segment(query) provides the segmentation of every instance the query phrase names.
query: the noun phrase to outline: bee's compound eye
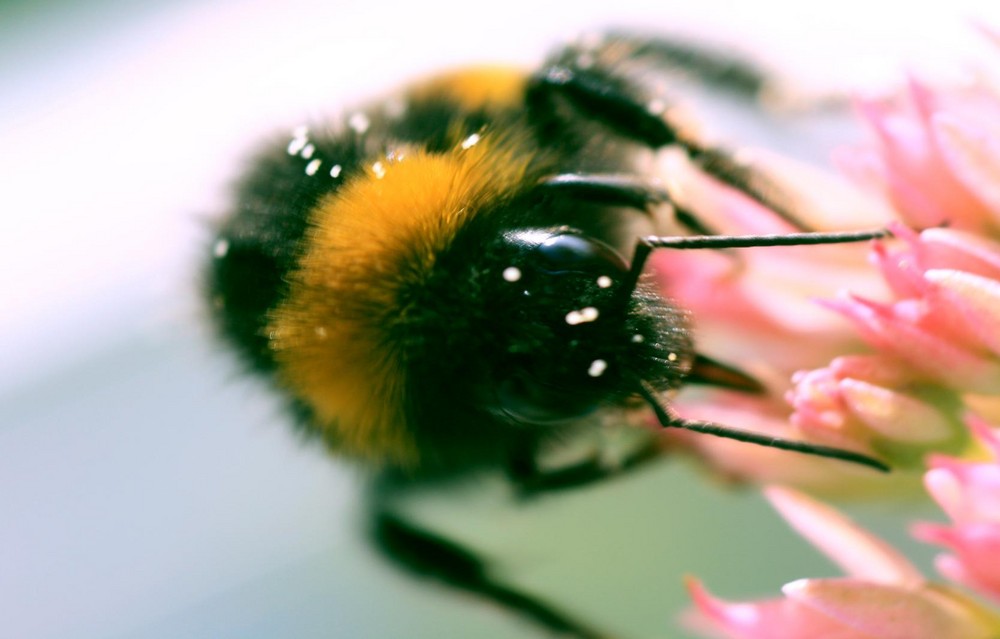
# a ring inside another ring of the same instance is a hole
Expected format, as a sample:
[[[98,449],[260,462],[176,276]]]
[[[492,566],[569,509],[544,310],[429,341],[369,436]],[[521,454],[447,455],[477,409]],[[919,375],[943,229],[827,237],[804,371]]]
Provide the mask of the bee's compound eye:
[[[628,271],[627,262],[612,247],[601,241],[569,228],[558,228],[554,229],[522,229],[504,235],[504,243],[519,259],[515,260],[542,273],[554,274],[575,273],[593,275],[601,274],[611,277]]]
[[[614,355],[626,342],[618,329],[623,320],[614,306],[615,285],[628,271],[624,260],[608,245],[571,228],[518,229],[504,236],[504,254],[493,258],[500,268],[493,268],[498,286],[495,298],[504,300],[495,316],[507,319],[493,321],[496,349],[488,360],[493,362],[486,401],[496,411],[520,423],[538,424],[577,420],[599,409],[621,381]]]
[[[568,272],[597,273],[612,275],[628,271],[623,259],[609,246],[595,239],[573,232],[556,232],[533,247],[539,267],[551,273]]]
[[[575,420],[590,414],[597,410],[600,405],[599,395],[582,389],[552,388],[543,383],[526,376],[515,376],[499,383],[496,388],[498,407],[503,413],[521,423],[541,424]]]

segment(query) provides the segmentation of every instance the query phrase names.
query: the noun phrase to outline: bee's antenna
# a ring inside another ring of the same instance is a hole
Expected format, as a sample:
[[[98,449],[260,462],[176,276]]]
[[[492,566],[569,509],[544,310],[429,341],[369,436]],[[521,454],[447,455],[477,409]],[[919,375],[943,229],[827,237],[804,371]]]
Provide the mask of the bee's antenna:
[[[654,249],[661,248],[686,249],[722,249],[760,247],[813,245],[857,242],[867,240],[891,237],[891,232],[886,228],[872,230],[840,232],[813,232],[766,235],[710,235],[688,236],[644,236],[637,241],[628,275],[619,290],[622,305],[626,307],[635,289],[649,256]]]
[[[763,446],[845,461],[862,465],[883,472],[890,472],[891,468],[883,462],[867,455],[847,450],[757,434],[746,431],[731,428],[711,422],[688,420],[683,419],[674,414],[660,401],[655,390],[643,380],[640,384],[640,395],[653,409],[660,424],[665,428],[674,427],[715,436]]]

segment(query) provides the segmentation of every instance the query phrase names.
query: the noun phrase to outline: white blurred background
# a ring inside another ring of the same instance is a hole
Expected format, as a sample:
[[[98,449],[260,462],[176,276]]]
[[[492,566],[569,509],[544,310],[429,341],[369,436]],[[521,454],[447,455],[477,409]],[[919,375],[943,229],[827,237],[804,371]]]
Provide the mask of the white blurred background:
[[[227,184],[239,172],[241,156],[259,135],[350,104],[440,66],[487,61],[535,63],[559,41],[604,26],[633,26],[735,45],[814,91],[878,87],[898,82],[904,69],[938,73],[990,55],[972,20],[1000,24],[996,2],[800,2],[719,0],[544,3],[513,0],[486,6],[453,2],[159,2],[29,0],[0,3],[0,594],[0,636],[13,638],[182,637],[526,637],[532,631],[493,609],[435,588],[420,588],[381,563],[359,537],[360,478],[289,436],[278,404],[254,382],[239,380],[232,363],[207,337],[197,295],[197,268],[206,251],[206,221],[224,210]],[[674,619],[685,603],[680,576],[696,573],[723,596],[769,595],[792,578],[835,573],[753,495],[726,492],[678,462],[637,477],[513,510],[494,505],[490,491],[427,502],[423,514],[495,558],[510,578],[627,637],[681,636]],[[894,541],[907,537],[894,512],[861,509],[857,515]],[[830,135],[786,142],[823,158]],[[926,563],[929,551],[904,541],[905,547]],[[850,128],[841,128],[844,143],[858,138]]]

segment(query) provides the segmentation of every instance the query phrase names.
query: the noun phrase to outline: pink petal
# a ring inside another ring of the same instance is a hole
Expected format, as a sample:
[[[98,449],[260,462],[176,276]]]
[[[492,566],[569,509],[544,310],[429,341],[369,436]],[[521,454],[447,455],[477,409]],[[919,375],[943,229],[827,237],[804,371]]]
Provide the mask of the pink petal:
[[[910,531],[913,536],[919,540],[928,543],[932,543],[949,547],[956,541],[951,527],[945,524],[920,522],[910,526]]]
[[[764,490],[765,496],[782,515],[792,528],[824,553],[849,575],[879,583],[913,586],[923,583],[923,576],[905,557],[883,541],[859,527],[841,513],[796,491],[775,487],[769,487]]]
[[[966,509],[965,517],[967,521],[987,522],[1000,524],[1000,464],[970,464],[956,475],[963,484],[964,492],[963,498],[969,505]],[[957,522],[962,520],[956,518]]]
[[[927,526],[920,527],[915,530],[923,540],[944,545],[954,551],[954,559],[945,563],[949,572],[947,576],[1000,600],[1000,525],[992,524],[971,524],[951,529],[944,533]]]
[[[857,103],[860,113],[867,121],[876,135],[881,148],[881,158],[893,173],[908,174],[927,163],[932,151],[929,147],[926,128],[912,118],[899,115],[893,106],[884,102],[861,98]]]
[[[846,378],[840,384],[845,401],[852,412],[869,428],[888,440],[917,444],[927,444],[946,441],[953,437],[956,429],[948,418],[934,407],[925,402],[901,393],[865,382]]]
[[[898,297],[918,297],[924,294],[928,288],[927,284],[923,277],[923,272],[912,253],[898,251],[890,252],[883,243],[877,243],[873,248],[870,259],[878,267],[893,293]]]
[[[982,344],[996,354],[1000,354],[1000,281],[960,271],[945,269],[930,269],[925,274],[927,281],[938,286],[944,292],[942,304],[950,304],[963,327]]]
[[[894,206],[902,218],[908,223],[919,228],[939,226],[950,222],[949,213],[951,209],[936,202],[919,186],[922,182],[922,178],[902,175],[891,171],[887,176],[886,183],[889,188],[889,194]]]
[[[901,365],[895,360],[884,356],[874,355],[849,355],[835,358],[828,367],[838,379],[849,378],[867,381],[885,387],[902,387],[914,381],[909,367]]]
[[[965,498],[963,486],[956,473],[944,468],[938,467],[930,470],[924,475],[924,483],[927,491],[952,520],[959,521],[969,521],[973,516],[974,510]]]
[[[939,574],[954,583],[973,588],[974,578],[968,572],[965,566],[957,556],[949,554],[939,554],[934,559],[934,565]]]
[[[982,230],[984,226],[996,228],[1000,210],[1000,192],[995,170],[1000,160],[992,124],[996,119],[996,97],[983,90],[983,99],[975,101],[963,94],[951,104],[941,105],[951,94],[940,95],[912,76],[909,81],[908,108],[887,102],[859,101],[858,108],[878,138],[878,157],[873,160],[864,150],[855,153],[860,157],[840,161],[869,182],[879,181],[902,218],[912,225],[923,228],[946,223],[964,228]]]
[[[928,148],[926,132],[909,120],[895,116],[892,108],[886,104],[870,100],[859,100],[856,105],[861,114],[869,123],[879,140],[880,153],[876,161],[881,164],[882,182],[888,187],[887,194],[899,211],[903,213],[908,222],[919,227],[935,226],[942,221],[944,213],[914,185],[922,182],[919,176],[923,173],[921,165],[927,163],[931,152]]]
[[[848,176],[863,189],[874,192],[883,193],[887,198],[886,187],[886,171],[881,161],[880,155],[871,149],[861,148],[838,148],[833,151],[832,156],[833,163],[841,172]]]
[[[1000,141],[985,131],[976,128],[966,119],[949,114],[940,114],[933,119],[935,137],[939,140],[941,151],[958,180],[975,195],[976,207],[961,211],[963,215],[970,223],[972,228],[981,228],[982,222],[989,222],[995,227],[1000,220]]]
[[[783,591],[790,599],[839,621],[845,626],[853,629],[861,636],[882,639],[984,639],[993,635],[991,629],[984,626],[969,612],[955,602],[925,590],[878,584],[851,579],[818,579],[797,581],[786,585]]]
[[[924,330],[912,322],[912,317],[896,317],[897,308],[908,312],[908,307],[904,305],[893,307],[853,297],[848,299],[822,300],[823,305],[839,312],[855,322],[863,337],[874,346],[885,349],[908,363],[929,378],[945,385],[968,392],[994,393],[1000,386],[1000,365],[975,354],[954,346],[948,340]]]
[[[722,631],[726,636],[741,639],[871,639],[847,629],[823,615],[786,599],[775,599],[752,603],[729,603],[714,597],[696,579],[690,578],[686,580],[689,593],[698,610],[713,626]]]
[[[932,456],[930,460],[931,469],[924,475],[924,484],[931,496],[954,522],[961,525],[980,522],[1000,523],[1000,463],[970,463],[942,456]]]
[[[911,245],[923,269],[946,268],[963,271],[994,279],[1000,279],[1000,244],[985,237],[958,230],[941,228],[926,229],[913,239]]]
[[[907,79],[907,85],[909,98],[916,111],[918,122],[923,126],[925,133],[929,134],[931,131],[931,121],[937,109],[936,101],[934,92],[914,75],[910,74]],[[929,141],[933,143],[934,139],[929,137]]]

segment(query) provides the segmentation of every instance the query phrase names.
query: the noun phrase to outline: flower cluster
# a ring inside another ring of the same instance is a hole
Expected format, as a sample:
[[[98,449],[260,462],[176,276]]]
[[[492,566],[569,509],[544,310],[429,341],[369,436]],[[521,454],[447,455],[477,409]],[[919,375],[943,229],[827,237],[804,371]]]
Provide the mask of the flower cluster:
[[[791,490],[771,488],[765,492],[768,498],[798,532],[815,544],[847,573],[846,578],[804,579],[789,583],[782,590],[784,598],[746,603],[729,603],[711,596],[700,583],[692,579],[687,586],[698,611],[689,620],[692,625],[707,632],[740,639],[812,639],[817,637],[843,639],[987,639],[1000,634],[1000,616],[954,588],[926,581],[913,565],[888,545],[862,530],[836,511]],[[996,484],[984,486],[966,473],[967,485],[947,497],[952,507],[978,509],[996,506]],[[930,527],[920,529],[930,537],[951,537],[953,544],[962,532]],[[966,576],[977,567],[960,559],[942,563]],[[976,575],[973,579],[996,578],[996,560],[984,568],[993,575]],[[996,551],[998,520],[994,517],[993,557]],[[993,488],[992,503],[978,503]],[[992,463],[992,470],[1000,474],[1000,464]],[[974,543],[971,552],[984,549]],[[967,544],[956,544],[964,551]]]
[[[659,263],[665,288],[698,313],[709,311],[743,339],[754,329],[777,357],[756,368],[752,352],[744,359],[772,390],[766,398],[719,401],[717,396],[680,401],[680,410],[697,417],[864,452],[887,461],[904,476],[922,473],[926,490],[951,519],[951,524],[918,524],[912,530],[918,539],[946,547],[936,566],[945,579],[1000,603],[1000,434],[987,424],[1000,424],[1000,95],[985,82],[938,91],[912,79],[904,96],[860,102],[860,112],[874,133],[872,145],[839,153],[839,163],[857,181],[875,191],[886,207],[872,206],[869,224],[877,224],[881,212],[889,208],[895,221],[887,223],[896,239],[867,246],[868,263],[850,248],[751,257],[736,267],[716,256],[717,268],[695,278],[682,275],[699,272],[676,257]],[[784,586],[782,599],[734,604],[714,598],[698,581],[689,581],[698,627],[727,637],[795,639],[809,637],[930,639],[1000,637],[1000,613],[952,586],[926,580],[905,558],[831,509],[793,491],[771,488],[765,494],[791,525],[841,566],[847,576],[833,579],[803,579]],[[806,462],[774,464],[772,451],[737,450],[733,444],[694,440],[691,445],[716,468],[750,482],[794,484],[809,489],[852,486],[867,491],[872,479],[859,472],[860,483],[851,483],[850,469]],[[775,299],[783,276],[806,282],[817,307],[843,323],[812,322],[804,311]],[[829,292],[822,268],[836,274],[848,292]],[[725,213],[731,192],[711,203]],[[814,228],[828,230],[828,217],[809,221]],[[728,210],[757,206],[735,199]]]
[[[1000,352],[996,327],[1000,325],[1000,268],[971,263],[986,241],[958,230],[935,228],[916,233],[901,225],[893,225],[894,233],[905,242],[905,248],[892,250],[881,244],[872,251],[873,259],[896,299],[882,303],[855,295],[845,295],[823,304],[850,319],[875,352],[835,358],[827,367],[797,373],[792,379],[796,386],[786,395],[795,412],[791,419],[806,435],[819,439],[835,436],[864,443],[867,449],[903,467],[918,467],[927,451],[960,452],[967,441],[961,417],[975,403],[985,408],[988,398],[1000,395]],[[1000,261],[1000,245],[979,254]]]
[[[816,435],[804,432],[789,420],[790,409],[784,398],[794,371],[822,365],[841,353],[858,349],[860,341],[847,322],[813,302],[814,297],[833,297],[844,284],[873,297],[887,292],[885,285],[872,276],[865,259],[868,244],[748,249],[737,252],[679,251],[654,253],[655,271],[662,289],[692,314],[698,345],[711,356],[736,365],[762,382],[769,391],[757,397],[712,389],[685,389],[674,404],[684,417],[715,422],[788,439],[810,439],[819,443],[867,452],[865,440],[840,436],[830,428]],[[842,463],[800,456],[722,439],[681,434],[675,435],[718,470],[734,478],[755,483],[786,483],[818,489],[834,486],[842,493],[850,491],[856,479],[863,489],[873,472]],[[669,166],[668,172],[684,184],[683,199],[688,208],[713,215],[706,224],[735,235],[791,233],[799,229],[763,206],[680,163]],[[862,197],[842,180],[787,163],[779,171],[797,185],[804,199],[794,207],[813,216],[803,222],[816,229],[834,229],[834,223],[845,216],[846,208],[869,212],[868,228],[883,226],[886,215],[874,201]],[[807,199],[810,195],[834,193],[822,202]]]
[[[967,462],[944,456],[933,456],[930,462],[931,469],[923,477],[928,492],[954,522],[951,526],[925,523],[915,527],[913,533],[924,541],[944,545],[956,554],[939,556],[937,563],[938,571],[950,579],[965,585],[1000,601],[1000,437],[983,422],[973,419],[970,424],[984,444],[990,449],[992,460],[984,463]]]
[[[961,452],[966,434],[960,419],[966,410],[990,411],[991,402],[1000,396],[1000,244],[997,240],[1000,205],[1000,97],[977,85],[955,94],[932,92],[917,81],[911,81],[908,99],[902,103],[865,101],[860,109],[877,135],[876,146],[841,154],[841,163],[859,178],[879,187],[902,220],[891,227],[903,247],[876,246],[870,258],[891,292],[892,301],[880,302],[852,293],[823,304],[851,320],[874,353],[836,358],[826,367],[797,374],[788,398],[795,410],[792,422],[811,436],[822,439],[830,431],[864,443],[867,448],[902,466],[919,466],[926,451]]]
[[[800,221],[820,231],[838,228],[849,206],[854,224],[872,227],[888,224],[897,239],[865,246],[796,247],[717,254],[658,255],[656,263],[661,286],[696,317],[697,336],[765,382],[770,392],[763,398],[719,398],[718,393],[682,394],[677,406],[686,416],[862,452],[883,459],[898,469],[920,470],[928,452],[966,453],[970,441],[962,417],[968,410],[1000,422],[1000,213],[1000,97],[981,84],[936,94],[914,79],[902,98],[863,101],[860,110],[875,133],[873,145],[840,153],[840,163],[858,180],[872,187],[880,201],[863,200],[839,182],[782,165],[780,175],[800,193],[792,208],[811,217]],[[773,464],[774,451],[737,450],[731,442],[689,437],[691,446],[726,474],[757,483],[790,483],[815,489],[831,484],[843,493],[871,478],[840,464],[818,464],[812,459]],[[685,196],[695,210],[714,212],[709,224],[735,234],[789,232],[795,227],[764,207],[695,173],[683,176]]]

